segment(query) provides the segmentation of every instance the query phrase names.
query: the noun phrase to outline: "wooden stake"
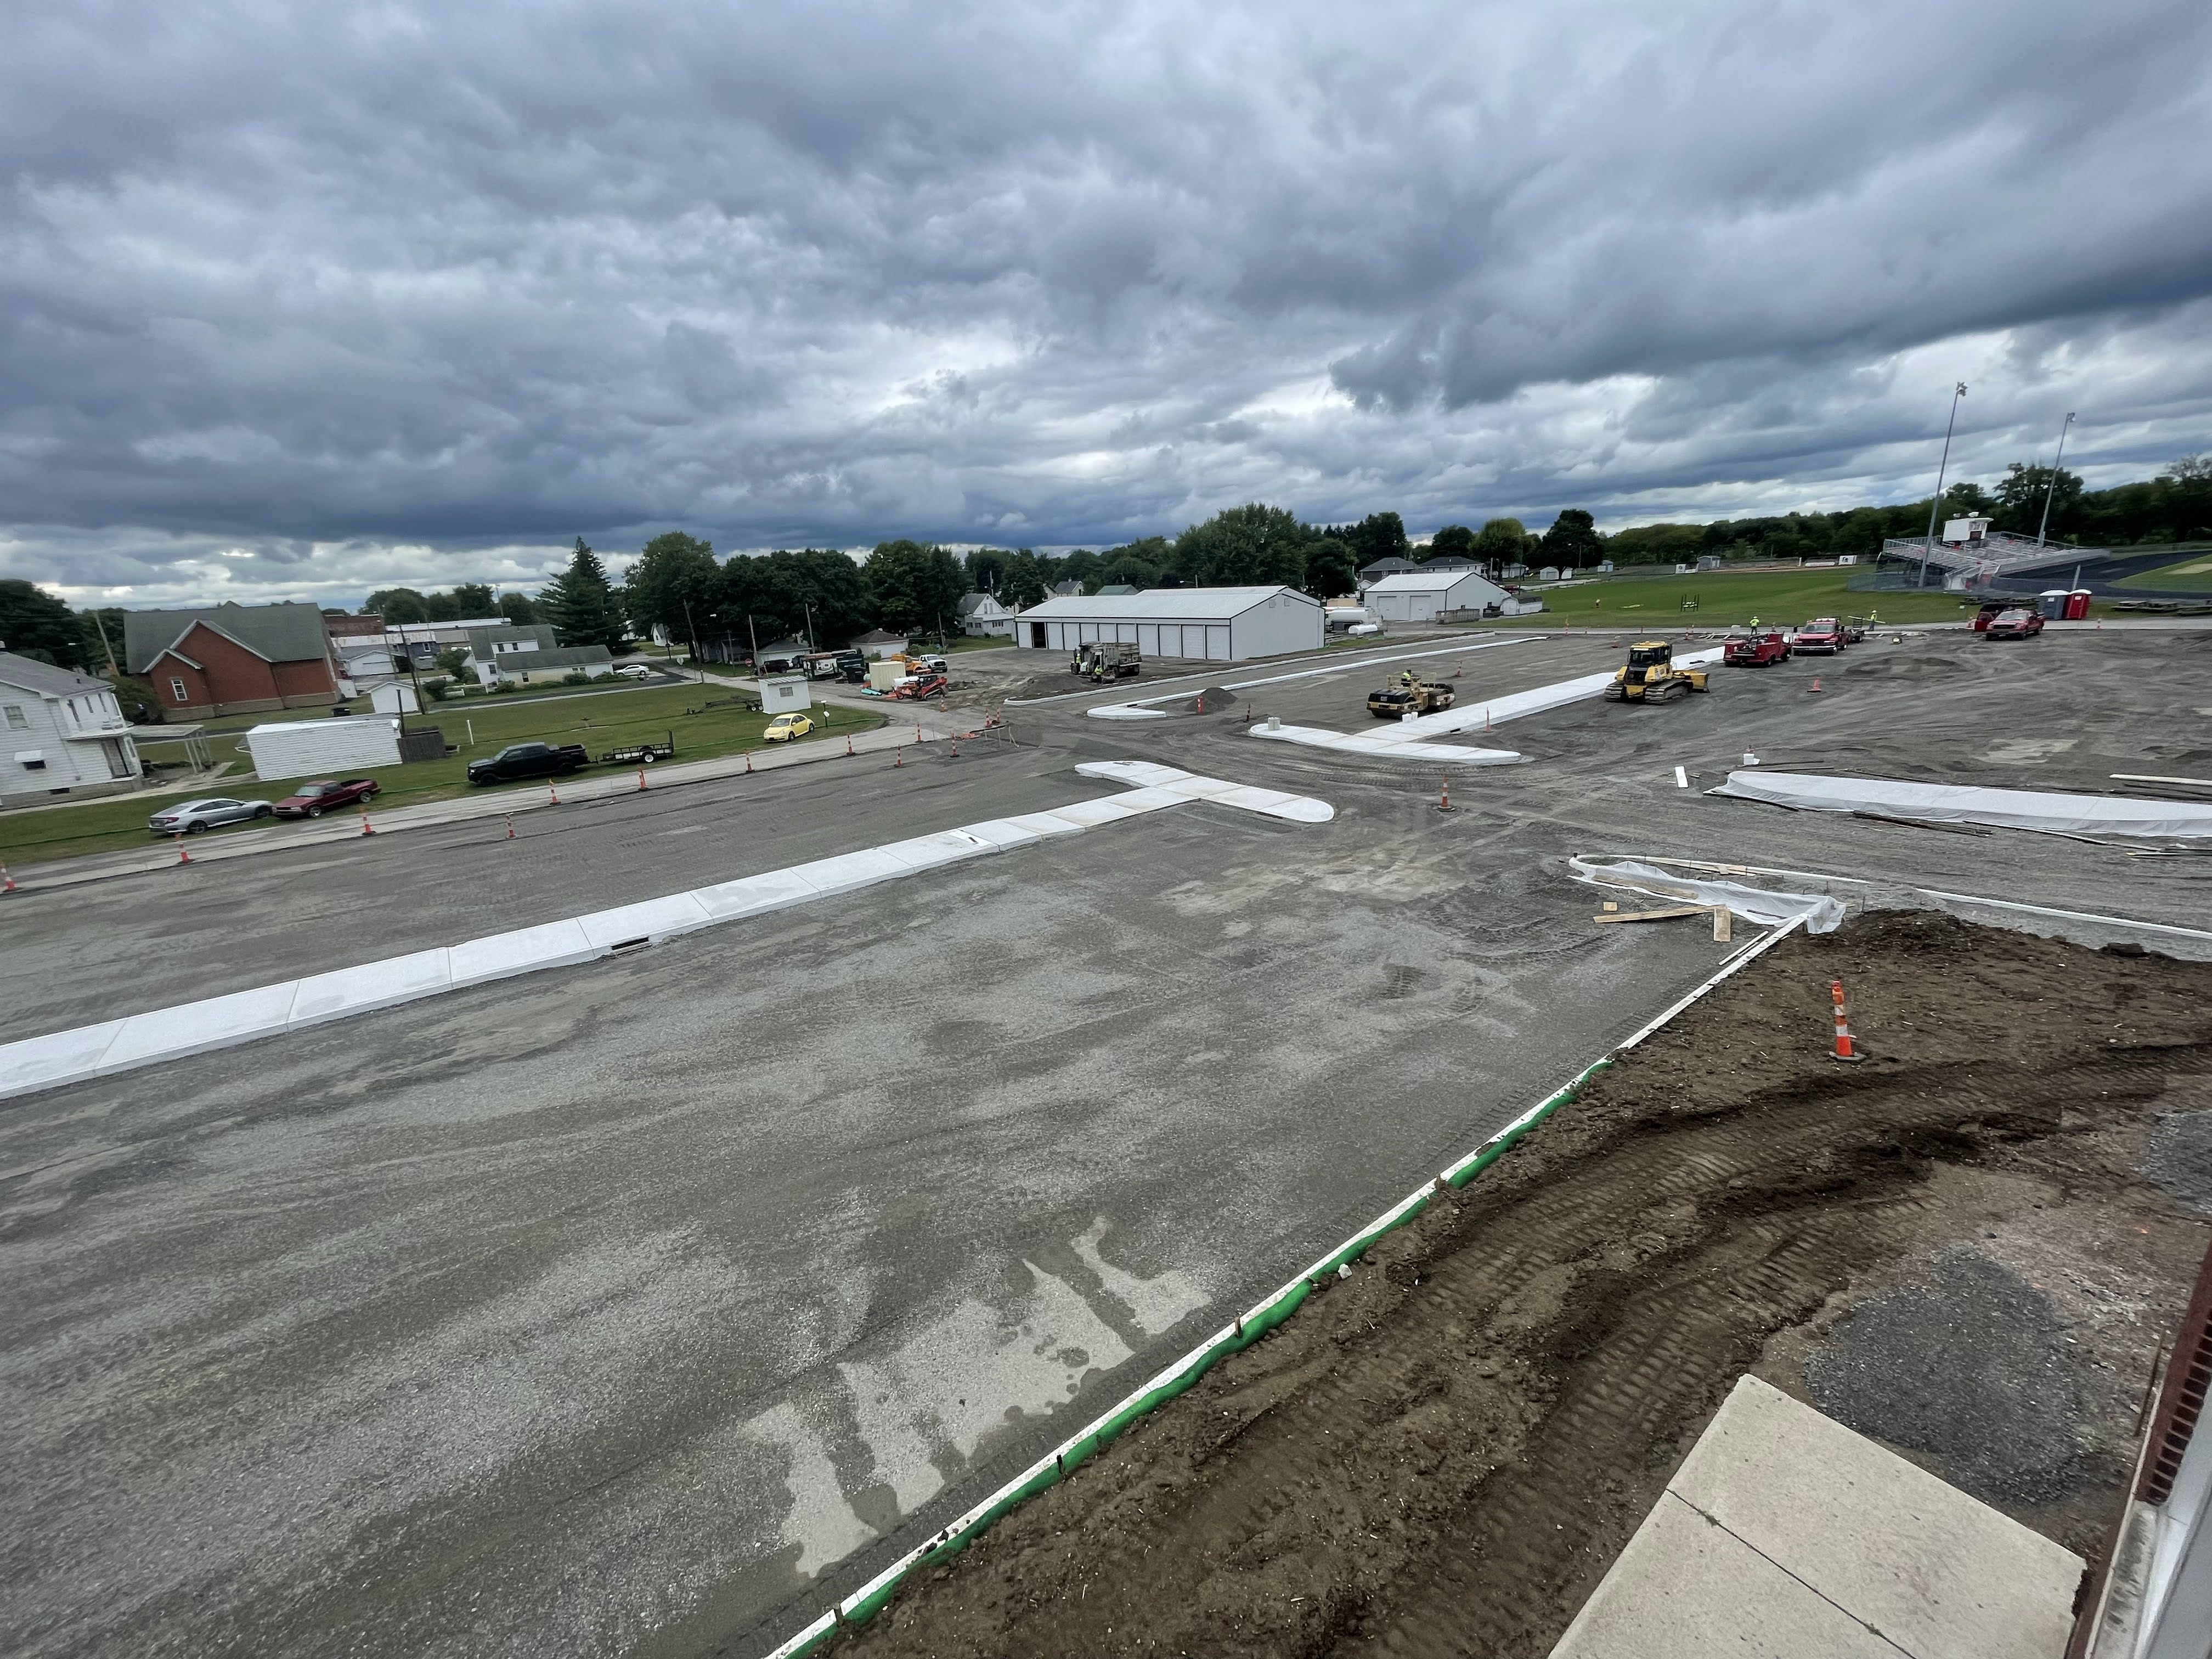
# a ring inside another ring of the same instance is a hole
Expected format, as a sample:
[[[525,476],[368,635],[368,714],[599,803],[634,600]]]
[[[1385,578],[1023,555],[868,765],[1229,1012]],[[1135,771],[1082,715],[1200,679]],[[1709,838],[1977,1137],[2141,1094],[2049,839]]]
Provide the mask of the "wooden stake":
[[[1592,919],[1600,923],[1628,923],[1705,915],[1710,913],[1712,907],[1702,905],[1686,905],[1643,912],[1599,915]]]

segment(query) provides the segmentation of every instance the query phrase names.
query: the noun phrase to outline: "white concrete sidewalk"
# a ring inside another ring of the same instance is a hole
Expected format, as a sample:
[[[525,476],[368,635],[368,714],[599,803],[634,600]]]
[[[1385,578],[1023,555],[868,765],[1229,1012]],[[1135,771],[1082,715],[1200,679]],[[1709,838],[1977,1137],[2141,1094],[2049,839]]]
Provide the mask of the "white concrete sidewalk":
[[[1706,1659],[1718,1654],[1843,1659],[2060,1659],[2072,1628],[2071,1601],[2085,1565],[2078,1557],[1762,1381],[1744,1376],[1551,1655],[1553,1659]]]
[[[605,768],[559,780],[554,789],[504,788],[385,810],[370,804],[370,822],[377,836],[461,823],[514,817],[639,793],[639,768]],[[848,757],[846,737],[836,735],[691,762],[665,763],[644,769],[647,792]],[[185,845],[191,863],[214,862],[362,838],[361,819],[356,812],[312,824],[288,823],[213,837],[188,839]],[[144,848],[64,860],[14,872],[15,884],[25,892],[61,888],[176,866],[177,847],[164,839]],[[917,742],[940,744],[961,738],[975,727],[963,722],[963,713],[877,704],[872,709],[890,717],[892,724],[850,735],[852,756],[882,755]]]

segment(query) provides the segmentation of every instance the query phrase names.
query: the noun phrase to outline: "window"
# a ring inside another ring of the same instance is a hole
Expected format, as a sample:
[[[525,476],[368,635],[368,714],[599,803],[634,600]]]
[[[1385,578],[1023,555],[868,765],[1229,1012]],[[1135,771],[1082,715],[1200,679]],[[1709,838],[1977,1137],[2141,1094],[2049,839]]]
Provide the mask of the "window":
[[[18,705],[6,705],[4,710],[7,726],[15,729],[27,729],[28,722],[24,709]]]
[[[180,706],[189,702],[187,689],[181,678],[172,678],[169,683],[173,700]]]

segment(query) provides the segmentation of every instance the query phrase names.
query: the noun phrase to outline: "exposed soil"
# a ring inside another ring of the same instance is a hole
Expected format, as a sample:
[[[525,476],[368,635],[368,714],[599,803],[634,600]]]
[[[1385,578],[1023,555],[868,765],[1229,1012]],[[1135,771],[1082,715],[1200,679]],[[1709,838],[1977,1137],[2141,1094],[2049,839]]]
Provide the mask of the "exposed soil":
[[[1753,1370],[2087,1557],[2117,1511],[2144,1381],[2206,1247],[2207,1167],[2191,1113],[2212,1109],[2212,966],[2082,949],[1919,913],[1863,915],[1834,936],[1788,940],[1608,1072],[1469,1188],[1387,1239],[1290,1322],[904,1594],[847,1644],[866,1655],[1546,1655],[1740,1374]],[[1825,1057],[1831,978],[1845,981],[1868,1063],[1846,1068]],[[2142,1172],[2154,1133],[2160,1185]]]

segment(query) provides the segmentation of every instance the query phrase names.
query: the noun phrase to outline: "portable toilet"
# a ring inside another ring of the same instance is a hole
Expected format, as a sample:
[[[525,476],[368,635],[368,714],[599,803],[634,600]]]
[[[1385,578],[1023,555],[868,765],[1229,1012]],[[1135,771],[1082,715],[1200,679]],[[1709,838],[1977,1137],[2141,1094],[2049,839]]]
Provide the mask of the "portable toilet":
[[[2093,595],[2090,590],[2076,588],[2068,593],[2064,620],[2080,620],[2087,618]]]
[[[2035,606],[2036,611],[2046,619],[2059,620],[2065,618],[2070,595],[2069,590],[2054,589],[2042,591],[2038,596]]]

